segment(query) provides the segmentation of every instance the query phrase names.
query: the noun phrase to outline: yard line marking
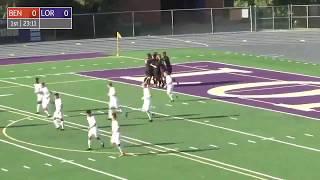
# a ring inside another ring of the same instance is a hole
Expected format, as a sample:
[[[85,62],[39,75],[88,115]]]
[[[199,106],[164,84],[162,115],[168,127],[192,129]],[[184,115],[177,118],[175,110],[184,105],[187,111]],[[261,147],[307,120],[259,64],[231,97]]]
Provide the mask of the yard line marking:
[[[218,146],[210,144],[209,146],[214,148],[218,148]]]
[[[297,87],[304,86],[306,85],[298,84],[296,85],[289,85],[276,87],[266,88],[256,88],[248,89],[240,90],[236,90],[232,91],[232,90],[229,92],[236,93],[242,92],[253,91],[266,90],[273,89],[271,90],[278,89],[292,87]]]
[[[234,117],[230,117],[230,119],[234,120],[238,120],[238,118]]]
[[[184,102],[181,104],[185,105],[189,105],[189,103]]]
[[[198,148],[191,146],[189,148],[194,150],[198,150]]]
[[[249,143],[256,143],[256,141],[248,140]]]
[[[290,139],[295,139],[295,137],[291,136],[285,136]]]
[[[199,103],[203,103],[203,104],[207,102],[203,101],[198,101]]]
[[[113,64],[109,62],[105,64],[112,65],[110,64]]]
[[[20,87],[22,86],[6,86],[4,87],[0,87],[0,89],[6,89],[11,88]]]
[[[107,156],[112,159],[116,159],[116,157],[112,156]]]
[[[208,123],[211,121],[206,120],[203,122]]]
[[[15,94],[3,94],[1,95],[0,93],[0,97],[2,97],[11,96]]]
[[[172,107],[174,105],[168,104],[164,104],[167,106]]]
[[[311,64],[315,66],[318,64]]]
[[[97,160],[90,158],[87,159],[90,161],[96,162],[95,161]]]
[[[26,69],[22,71],[27,72],[30,71]]]
[[[52,167],[52,165],[48,163],[43,164],[46,166]]]
[[[153,151],[149,151],[149,153],[154,154],[155,154],[157,153]]]
[[[84,67],[86,65],[81,64],[80,67]]]
[[[98,66],[98,64],[93,64],[93,66]]]
[[[11,70],[8,72],[13,73],[16,71]]]
[[[66,66],[64,67],[66,68],[70,68],[72,66],[68,65]]]
[[[237,146],[238,144],[232,142],[228,142],[228,144],[232,145]]]
[[[306,136],[313,137],[315,135],[309,134],[305,133],[307,134],[303,134]]]
[[[149,149],[153,149],[157,151],[164,152],[169,151],[173,151],[180,154],[172,154],[174,155],[182,158],[187,159],[204,164],[222,169],[252,177],[265,180],[264,179],[266,178],[263,178],[250,174],[239,171],[237,171],[240,170],[252,173],[266,177],[268,177],[274,179],[280,180],[282,178],[275,177],[265,174],[243,168],[218,161],[187,153],[179,151],[175,151],[174,149],[163,147],[165,146],[155,145],[151,144],[151,143],[136,139],[125,136],[122,137],[127,138],[123,140],[125,141],[136,145],[142,145],[137,143],[133,142],[134,141],[144,144],[151,145],[158,147],[158,148],[155,148],[148,146],[142,146]],[[25,112],[23,113],[25,114],[13,111],[8,111],[12,113],[26,115],[26,113],[32,115],[27,115],[29,117],[33,117],[43,121],[47,121],[49,122],[50,121],[39,117],[46,117],[42,115],[37,116],[31,112],[29,112],[9,107],[5,106],[7,108],[15,109],[17,111]],[[66,122],[69,124],[73,124],[82,127],[86,127],[86,126],[75,123],[70,122]],[[214,163],[221,164],[217,165],[202,161],[204,160],[209,161]],[[221,165],[222,165],[238,169],[236,170],[220,166]],[[104,132],[111,134],[110,132],[102,130],[99,131]],[[192,157],[199,158],[197,159],[192,158],[185,156],[187,155]],[[159,148],[166,149],[166,151],[165,151],[158,149]],[[103,134],[101,135],[108,136],[104,134]],[[130,140],[125,140],[128,139]],[[185,155],[180,155],[183,154]],[[202,160],[197,160],[200,159]]]
[[[185,56],[188,58],[192,57],[188,55],[189,56]]]
[[[28,166],[24,165],[23,167],[26,169],[32,169]]]
[[[8,170],[4,168],[1,168],[2,171],[7,172],[8,172]]]
[[[59,162],[64,163],[74,162],[74,160],[63,160]]]
[[[99,113],[104,114],[106,112],[100,111],[96,111]]]

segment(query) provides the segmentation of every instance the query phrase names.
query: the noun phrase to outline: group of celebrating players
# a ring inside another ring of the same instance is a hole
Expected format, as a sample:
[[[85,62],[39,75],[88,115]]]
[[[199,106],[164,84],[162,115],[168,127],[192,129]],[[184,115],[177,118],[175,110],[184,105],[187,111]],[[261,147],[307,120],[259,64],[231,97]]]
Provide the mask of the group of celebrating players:
[[[151,103],[151,87],[167,88],[167,93],[169,97],[171,102],[173,102],[173,79],[171,76],[172,71],[172,67],[169,58],[166,54],[166,52],[163,52],[163,59],[159,53],[148,54],[145,62],[146,72],[146,76],[142,84],[143,92],[143,98],[142,96],[143,103],[141,111],[146,113],[150,122],[152,122]],[[127,155],[123,151],[120,144],[120,127],[117,118],[117,114],[123,112],[121,108],[118,103],[117,93],[115,88],[110,81],[107,86],[108,86],[109,107],[108,110],[108,119],[111,119],[111,129],[112,133],[110,141],[112,145],[118,148],[121,156]],[[48,88],[44,82],[40,82],[40,79],[36,77],[34,87],[34,92],[36,95],[37,100],[36,113],[39,114],[41,107],[47,117],[51,117],[49,110],[49,105],[51,101],[51,93]],[[91,147],[92,140],[95,139],[99,141],[102,147],[104,147],[104,143],[99,136],[97,123],[94,115],[91,110],[87,110],[86,115],[88,123],[88,150],[92,150]],[[59,93],[54,93],[54,100],[55,110],[53,114],[53,123],[56,129],[64,131],[64,125],[63,104]],[[125,116],[128,117],[129,111],[125,112]]]

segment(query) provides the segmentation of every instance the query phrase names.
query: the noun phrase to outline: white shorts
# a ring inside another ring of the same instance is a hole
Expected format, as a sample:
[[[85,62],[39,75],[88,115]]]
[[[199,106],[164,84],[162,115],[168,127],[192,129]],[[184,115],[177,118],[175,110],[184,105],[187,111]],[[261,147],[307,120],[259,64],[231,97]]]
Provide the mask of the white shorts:
[[[167,94],[172,94],[173,90],[173,85],[167,85]]]
[[[109,109],[114,108],[118,109],[119,108],[118,104],[118,100],[117,97],[110,97],[109,102]]]
[[[118,132],[114,133],[112,133],[111,139],[111,143],[114,144],[119,145],[120,143],[120,133]]]
[[[142,107],[142,111],[146,112],[149,111],[150,111],[151,103],[151,99],[144,99],[144,102]]]
[[[42,100],[42,95],[40,94],[36,94],[37,98],[37,102],[41,102]]]
[[[89,139],[91,137],[97,138],[98,136],[98,131],[97,127],[93,127],[88,131],[88,135]]]
[[[53,118],[56,119],[63,119],[63,113],[60,111],[55,111],[53,115]]]
[[[50,102],[50,98],[42,98],[42,107],[43,109],[47,109]]]

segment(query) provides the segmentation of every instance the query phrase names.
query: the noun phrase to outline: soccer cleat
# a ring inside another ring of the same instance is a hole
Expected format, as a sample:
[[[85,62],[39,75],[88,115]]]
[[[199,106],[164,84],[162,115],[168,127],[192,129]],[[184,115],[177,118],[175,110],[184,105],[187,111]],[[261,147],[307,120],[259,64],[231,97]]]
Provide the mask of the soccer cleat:
[[[65,130],[61,128],[60,130],[63,131]]]
[[[127,156],[126,155],[126,153],[122,152],[124,153],[120,153],[119,157]]]
[[[87,151],[91,151],[93,149],[91,148],[87,148]]]
[[[38,112],[34,113],[37,114],[41,114]]]
[[[149,119],[149,122],[153,122],[153,120],[151,119]]]
[[[101,146],[103,149],[105,147],[104,143],[102,143]]]
[[[128,118],[128,112],[125,112],[125,117]]]
[[[169,101],[171,102],[171,103],[175,101],[173,99]]]

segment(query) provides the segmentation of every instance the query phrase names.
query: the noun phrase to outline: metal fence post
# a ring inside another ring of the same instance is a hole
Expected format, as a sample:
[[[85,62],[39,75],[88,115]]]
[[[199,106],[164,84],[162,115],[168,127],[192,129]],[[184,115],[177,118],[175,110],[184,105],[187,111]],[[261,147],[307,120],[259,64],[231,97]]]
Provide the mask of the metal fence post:
[[[93,37],[96,38],[96,29],[95,18],[95,14],[92,14],[93,28]]]
[[[135,37],[135,15],[133,10],[132,13],[132,36]]]
[[[214,33],[214,29],[213,18],[213,8],[211,8],[211,33],[213,34]]]
[[[171,10],[171,32],[173,36],[174,34],[174,17],[173,10]]]
[[[255,31],[257,31],[257,6],[255,4],[254,8],[255,12],[254,10],[255,14],[255,23],[254,21],[255,25]]]
[[[252,7],[250,4],[249,8],[250,12],[250,29],[252,33],[253,31],[253,25],[252,12]]]
[[[309,7],[307,4],[306,9],[307,19],[306,20],[307,30],[309,27]]]
[[[290,6],[290,28],[293,29],[293,14],[294,12],[293,11],[292,4],[288,5]]]
[[[272,25],[274,31],[275,29],[275,19],[274,6],[272,6]]]

